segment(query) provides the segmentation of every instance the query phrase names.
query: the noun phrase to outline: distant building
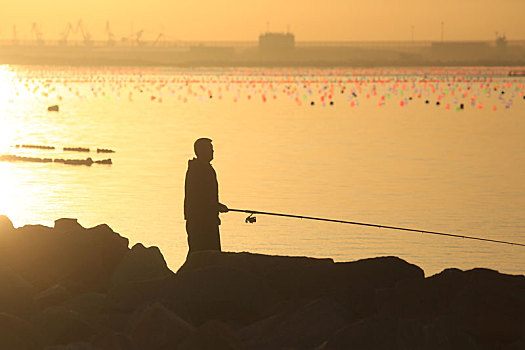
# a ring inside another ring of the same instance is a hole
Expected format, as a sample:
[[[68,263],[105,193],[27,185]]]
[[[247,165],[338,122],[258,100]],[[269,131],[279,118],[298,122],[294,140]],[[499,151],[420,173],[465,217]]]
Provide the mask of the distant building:
[[[259,41],[258,45],[260,50],[266,52],[279,52],[293,50],[295,47],[295,36],[291,33],[273,33],[267,32],[259,36]]]

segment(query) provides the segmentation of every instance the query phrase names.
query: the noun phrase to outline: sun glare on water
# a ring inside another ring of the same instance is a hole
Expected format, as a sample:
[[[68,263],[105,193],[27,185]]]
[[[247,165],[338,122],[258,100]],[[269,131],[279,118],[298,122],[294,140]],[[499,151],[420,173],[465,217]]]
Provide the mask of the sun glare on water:
[[[8,65],[0,66],[0,154],[5,153],[13,141],[16,133],[16,126],[12,119],[8,114],[9,107],[13,102],[14,89],[13,78],[14,74]]]
[[[15,74],[9,66],[5,65],[0,65],[0,155],[12,153],[12,145],[13,145],[20,126],[16,118],[11,113],[12,106],[16,92],[16,87],[14,81]],[[6,162],[0,162],[0,215],[7,215],[16,225],[18,217],[22,216],[20,209],[24,207],[24,198],[29,198],[19,192],[20,187],[19,184],[20,178],[14,171],[13,164]]]

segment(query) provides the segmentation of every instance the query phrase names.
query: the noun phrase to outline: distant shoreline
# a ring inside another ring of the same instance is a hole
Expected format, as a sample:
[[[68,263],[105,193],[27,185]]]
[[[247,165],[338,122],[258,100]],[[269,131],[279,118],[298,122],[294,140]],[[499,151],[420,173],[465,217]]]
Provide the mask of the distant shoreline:
[[[466,43],[465,46],[394,47],[348,47],[344,46],[324,47],[301,47],[266,50],[256,47],[243,48],[206,46],[184,47],[111,47],[89,46],[61,46],[29,45],[25,46],[7,45],[0,45],[0,64],[27,65],[96,66],[151,66],[174,67],[309,67],[317,68],[338,67],[372,68],[381,67],[469,66],[474,67],[491,66],[525,66],[525,46],[520,45],[501,48],[493,47],[471,47]]]

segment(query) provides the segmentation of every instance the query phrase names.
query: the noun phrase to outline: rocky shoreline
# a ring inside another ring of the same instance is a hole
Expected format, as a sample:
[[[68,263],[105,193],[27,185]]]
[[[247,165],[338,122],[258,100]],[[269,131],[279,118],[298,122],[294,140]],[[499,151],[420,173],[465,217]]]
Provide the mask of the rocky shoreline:
[[[6,216],[0,216],[0,349],[66,349],[70,350],[149,349],[487,349],[525,349],[525,275],[506,275],[490,269],[457,270],[448,269],[426,279],[422,269],[396,257],[380,257],[336,264],[330,259],[275,256],[246,253],[201,252],[192,255],[176,273],[168,268],[159,249],[136,244],[130,250],[128,240],[104,225],[84,229],[75,219],[58,219],[53,228],[37,225],[15,228]]]

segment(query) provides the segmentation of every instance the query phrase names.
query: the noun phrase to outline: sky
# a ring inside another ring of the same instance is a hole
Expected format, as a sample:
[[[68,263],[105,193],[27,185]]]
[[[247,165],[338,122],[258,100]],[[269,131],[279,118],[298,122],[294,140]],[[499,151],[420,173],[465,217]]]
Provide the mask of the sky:
[[[181,0],[74,0],[0,0],[0,39],[12,39],[15,24],[19,39],[32,39],[31,28],[33,22],[37,23],[45,39],[59,39],[69,21],[74,25],[81,19],[93,39],[106,40],[106,22],[110,22],[110,27],[117,40],[143,30],[142,38],[153,40],[162,32],[167,40],[212,41],[244,40],[255,41],[264,31],[285,32],[289,28],[295,35],[297,41],[365,41],[388,40],[431,40],[440,40],[443,21],[444,40],[495,40],[495,32],[505,33],[508,40],[525,40],[525,27],[522,22],[525,11],[525,0],[359,0],[302,0],[201,0],[197,1]],[[71,34],[70,40],[81,40],[80,34]]]

